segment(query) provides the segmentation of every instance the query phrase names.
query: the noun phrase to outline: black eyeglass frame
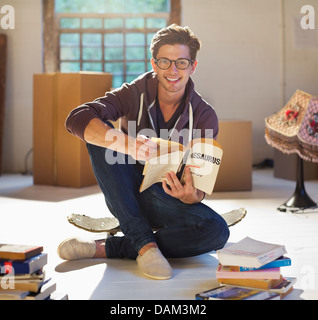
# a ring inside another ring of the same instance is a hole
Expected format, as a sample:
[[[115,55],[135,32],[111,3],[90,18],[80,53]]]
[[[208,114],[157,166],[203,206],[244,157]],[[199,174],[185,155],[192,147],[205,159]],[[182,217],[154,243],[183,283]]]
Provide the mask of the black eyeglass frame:
[[[176,68],[178,68],[180,70],[186,70],[192,63],[193,65],[194,60],[189,59],[185,58],[180,58],[176,60],[171,60],[167,58],[166,58],[162,57],[164,58],[154,59],[155,64],[162,70],[167,70],[171,67],[172,63],[175,63]],[[163,59],[169,61],[170,64],[169,65],[167,68],[161,68],[158,64],[159,61]],[[187,67],[183,68],[179,68],[177,65],[177,62],[181,60],[185,60],[189,62],[188,63]]]

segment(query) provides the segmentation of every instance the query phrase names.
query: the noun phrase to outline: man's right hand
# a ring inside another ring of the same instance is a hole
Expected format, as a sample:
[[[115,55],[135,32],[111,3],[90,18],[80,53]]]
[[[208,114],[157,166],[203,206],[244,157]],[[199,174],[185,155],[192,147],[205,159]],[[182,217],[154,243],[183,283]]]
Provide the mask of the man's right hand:
[[[142,161],[148,161],[153,153],[156,152],[157,148],[158,148],[158,144],[152,141],[148,138],[144,136],[139,136],[135,139],[134,143],[130,143],[129,148],[129,153],[135,160]]]
[[[151,141],[151,140],[144,136],[139,136],[136,138],[129,136],[118,130],[114,129],[110,127],[99,119],[95,118],[90,121],[85,130],[84,134],[84,138],[86,142],[126,154],[130,155],[134,159],[138,161],[147,161],[151,158],[152,153],[156,151],[158,146],[156,142]]]

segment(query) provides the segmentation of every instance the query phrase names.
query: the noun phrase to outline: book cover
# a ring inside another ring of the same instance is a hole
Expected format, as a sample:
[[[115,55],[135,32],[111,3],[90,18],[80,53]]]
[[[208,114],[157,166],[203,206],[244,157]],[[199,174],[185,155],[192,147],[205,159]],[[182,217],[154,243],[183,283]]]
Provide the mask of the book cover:
[[[144,177],[140,188],[140,192],[145,190],[155,183],[162,182],[165,178],[165,172],[174,171],[181,182],[184,183],[184,170],[187,165],[190,169],[194,187],[208,194],[212,194],[213,190],[221,162],[223,151],[222,147],[213,139],[205,138],[192,140],[187,146],[184,146],[175,142],[151,138],[158,143],[158,150],[145,165],[143,173]]]
[[[0,282],[3,281],[30,281],[39,280],[43,281],[44,277],[45,279],[45,274],[43,271],[43,269],[41,269],[37,271],[37,272],[29,274],[23,274],[5,273],[0,273]]]
[[[28,259],[34,256],[39,254],[43,251],[43,247],[41,246],[28,245],[10,244],[0,244],[0,259],[17,260],[23,260]]]
[[[21,300],[25,298],[29,293],[28,291],[8,290],[0,290],[0,300]]]
[[[285,246],[276,244],[268,243],[260,241],[247,237],[234,244],[226,247],[222,249],[217,251],[217,255],[220,263],[224,266],[237,266],[251,268],[259,268],[268,263],[282,256],[287,253]]]
[[[219,264],[216,271],[216,277],[219,279],[243,279],[241,278],[248,279],[280,279],[281,275],[280,272],[280,268],[276,268],[266,269],[260,270],[246,271],[243,272],[239,270],[239,267],[235,266],[223,266]]]
[[[281,267],[290,266],[291,264],[291,259],[287,257],[281,257],[273,261],[266,264],[259,268],[254,268],[240,267],[240,271],[250,271],[264,269],[270,268]]]
[[[257,280],[235,279],[221,279],[220,283],[226,285],[245,288],[253,290],[253,289],[257,289],[264,290],[275,293],[280,295],[281,299],[287,295],[293,290],[293,286],[296,282],[296,278],[290,277],[283,278],[283,277],[279,280],[275,280],[269,279],[265,280]],[[268,287],[260,285],[262,282],[265,283],[267,282],[269,284]]]
[[[285,277],[282,282],[276,285],[272,288],[270,288],[270,291],[273,292],[281,294],[285,294],[291,291],[292,288],[295,283],[296,283],[297,279],[294,277]]]
[[[246,278],[240,279],[230,279],[232,278],[227,279],[219,278],[217,279],[220,284],[230,285],[235,286],[239,286],[252,288],[259,289],[268,290],[274,288],[274,287],[279,285],[285,281],[282,276],[280,279],[244,279]]]
[[[47,264],[47,253],[42,253],[33,257],[22,261],[14,260],[0,260],[0,269],[3,270],[10,270],[12,269],[13,274],[30,274],[35,272],[39,270],[44,266]]]
[[[41,286],[38,292],[30,292],[25,298],[24,296],[24,300],[43,300],[48,299],[53,292],[55,292],[56,288],[56,282],[53,282],[52,280],[47,282],[42,286]]]
[[[222,286],[207,291],[196,294],[196,300],[260,300],[279,299],[279,295],[277,294],[266,291],[263,291],[238,287],[228,286]]]
[[[47,279],[43,281],[39,280],[29,280],[19,281],[21,280],[15,281],[13,283],[14,287],[15,288],[11,290],[26,291],[27,291],[35,293],[39,291],[42,286],[47,283],[50,279]]]

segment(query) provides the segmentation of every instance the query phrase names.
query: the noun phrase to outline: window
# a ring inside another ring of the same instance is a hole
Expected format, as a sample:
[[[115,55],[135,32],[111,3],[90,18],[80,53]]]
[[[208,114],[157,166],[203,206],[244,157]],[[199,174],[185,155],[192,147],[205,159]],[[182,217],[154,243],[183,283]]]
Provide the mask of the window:
[[[119,87],[124,82],[130,82],[142,73],[151,70],[150,60],[151,56],[149,48],[153,35],[161,28],[176,21],[171,20],[171,13],[176,3],[181,1],[171,0],[80,0],[54,0],[54,26],[55,34],[51,34],[51,38],[56,44],[55,51],[55,57],[45,57],[45,62],[49,66],[55,65],[55,71],[66,72],[92,71],[103,72],[109,72],[113,74],[113,88]],[[48,37],[46,31],[50,33],[49,28],[49,21],[45,19],[46,29],[44,37]],[[44,12],[51,10],[44,5]],[[55,63],[52,64],[51,58],[55,59]],[[180,3],[178,13],[180,14]],[[44,42],[48,44],[48,39]]]

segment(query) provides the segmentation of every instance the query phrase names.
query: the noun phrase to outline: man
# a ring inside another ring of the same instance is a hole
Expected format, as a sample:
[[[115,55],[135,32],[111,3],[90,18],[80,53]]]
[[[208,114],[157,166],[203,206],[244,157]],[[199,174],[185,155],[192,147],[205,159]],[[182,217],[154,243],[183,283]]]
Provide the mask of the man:
[[[162,138],[186,142],[193,137],[193,132],[200,132],[202,137],[213,134],[214,139],[218,133],[218,120],[214,109],[204,101],[194,89],[194,85],[190,76],[194,73],[197,66],[196,55],[201,43],[188,27],[183,28],[175,24],[161,30],[153,37],[151,46],[153,71],[142,75],[130,84],[124,84],[121,88],[108,93],[103,97],[74,109],[67,118],[66,125],[68,131],[86,142],[96,178],[103,193],[109,210],[119,221],[124,237],[109,237],[105,240],[93,241],[86,241],[76,238],[67,239],[60,244],[58,251],[60,257],[67,260],[98,257],[113,258],[127,258],[136,259],[141,271],[152,279],[169,279],[172,275],[172,269],[166,258],[188,257],[201,254],[222,248],[228,240],[229,234],[228,226],[221,216],[202,203],[205,193],[193,187],[189,167],[185,171],[185,185],[181,184],[175,173],[168,171],[162,184],[155,184],[140,194],[139,189],[142,179],[142,165],[157,148],[157,144],[144,136],[157,136]],[[113,128],[110,121],[115,121],[122,118],[121,132]],[[189,134],[180,135],[181,131]],[[155,234],[153,228],[159,229]]]

